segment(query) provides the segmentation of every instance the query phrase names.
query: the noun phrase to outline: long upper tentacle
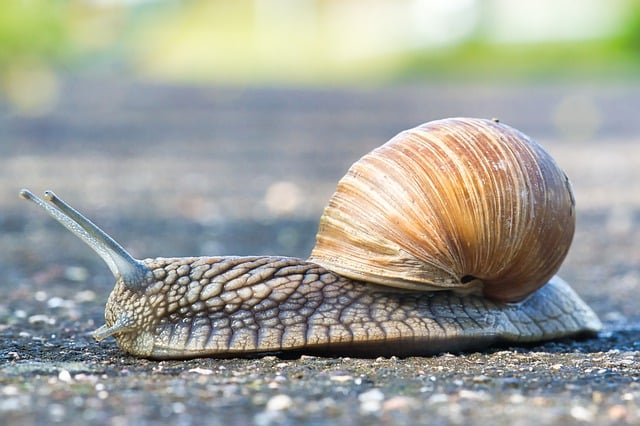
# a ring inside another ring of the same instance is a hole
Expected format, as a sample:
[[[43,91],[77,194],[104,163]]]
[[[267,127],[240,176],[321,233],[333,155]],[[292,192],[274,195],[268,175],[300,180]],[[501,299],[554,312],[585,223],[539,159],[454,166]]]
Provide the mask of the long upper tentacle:
[[[142,262],[132,257],[123,247],[96,225],[56,195],[51,191],[45,191],[45,197],[51,204],[45,202],[27,189],[21,189],[20,196],[24,199],[30,200],[41,207],[50,215],[93,249],[106,263],[115,277],[122,279],[128,288],[137,289],[144,282],[149,270]]]

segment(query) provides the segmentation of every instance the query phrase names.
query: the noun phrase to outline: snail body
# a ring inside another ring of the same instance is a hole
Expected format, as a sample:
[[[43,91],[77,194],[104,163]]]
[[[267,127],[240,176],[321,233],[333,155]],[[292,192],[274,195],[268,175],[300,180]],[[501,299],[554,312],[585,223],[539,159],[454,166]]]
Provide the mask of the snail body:
[[[105,308],[105,325],[93,332],[97,341],[113,335],[121,349],[134,355],[153,359],[238,356],[289,351],[304,353],[369,356],[392,355],[429,355],[441,352],[480,349],[498,343],[524,343],[596,333],[602,325],[595,314],[566,283],[555,275],[571,244],[575,221],[574,201],[568,178],[540,146],[512,128],[492,121],[475,119],[450,119],[431,122],[402,133],[355,163],[339,184],[321,219],[316,244],[309,260],[283,257],[213,257],[134,259],[114,240],[52,192],[44,193],[49,204],[23,189],[20,195],[35,202],[88,244],[106,261],[117,281]]]

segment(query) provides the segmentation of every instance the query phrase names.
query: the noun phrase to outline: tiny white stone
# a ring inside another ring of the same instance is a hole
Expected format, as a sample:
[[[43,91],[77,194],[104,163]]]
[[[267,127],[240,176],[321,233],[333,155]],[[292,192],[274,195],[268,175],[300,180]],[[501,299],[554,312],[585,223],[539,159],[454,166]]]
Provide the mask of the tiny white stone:
[[[460,398],[465,399],[481,401],[490,399],[487,393],[486,392],[469,390],[465,389],[461,389],[459,393]]]
[[[67,370],[61,370],[58,375],[58,379],[63,382],[68,383],[72,382],[72,378],[69,371]]]
[[[352,380],[353,376],[344,373],[342,374],[338,374],[330,376],[330,380],[333,381],[340,383],[348,382]]]
[[[203,375],[210,375],[214,374],[213,370],[201,368],[197,367],[198,368],[193,368],[187,371],[190,373],[193,373]]]
[[[8,385],[3,387],[0,391],[1,394],[5,396],[15,396],[19,394],[19,391],[17,386],[13,385]]]
[[[28,318],[28,322],[31,324],[43,324],[54,325],[55,323],[55,318],[42,314],[35,314],[37,315],[33,315]]]
[[[274,395],[267,403],[266,406],[266,411],[281,411],[289,409],[293,406],[293,402],[292,398],[285,394]]]
[[[594,416],[592,412],[586,408],[581,406],[572,406],[570,412],[571,416],[575,419],[579,421],[588,422],[588,423],[593,422]]]
[[[374,388],[370,390],[362,393],[358,396],[359,401],[362,402],[372,401],[376,401],[380,402],[380,401],[384,400],[384,394],[381,390],[377,388]]]
[[[358,400],[360,401],[360,411],[365,414],[370,414],[375,413],[381,411],[382,406],[382,402],[384,399],[384,393],[379,389],[375,388],[363,393],[358,396]]]

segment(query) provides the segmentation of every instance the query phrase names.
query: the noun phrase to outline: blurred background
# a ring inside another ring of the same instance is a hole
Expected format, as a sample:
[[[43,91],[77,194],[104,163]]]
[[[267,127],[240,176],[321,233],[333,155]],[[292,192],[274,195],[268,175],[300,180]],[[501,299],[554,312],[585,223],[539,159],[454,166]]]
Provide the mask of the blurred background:
[[[84,265],[87,277],[101,276],[105,293],[113,285],[107,269],[71,237],[52,237],[48,232],[64,232],[15,196],[22,185],[39,192],[51,187],[109,230],[136,256],[216,254],[279,254],[306,257],[312,247],[318,219],[339,178],[356,159],[405,128],[448,116],[496,117],[534,137],[552,153],[573,181],[578,202],[578,233],[562,273],[593,303],[605,303],[600,313],[638,314],[633,295],[640,284],[640,225],[640,84],[640,0],[613,0],[1,0],[0,9],[0,267],[16,271],[16,284],[32,289],[31,275],[45,265]],[[601,297],[608,282],[619,290]]]
[[[483,369],[495,363],[490,353],[470,360],[478,369],[435,370],[419,393],[428,404],[419,418],[442,418],[445,406],[452,406],[450,423],[474,422],[477,412],[496,414],[496,424],[523,424],[522,411],[535,406],[540,424],[563,424],[574,420],[604,423],[601,418],[638,420],[637,373],[640,261],[640,0],[0,0],[0,357],[0,364],[17,363],[23,377],[2,373],[0,418],[11,424],[90,423],[109,412],[121,413],[114,419],[135,425],[173,409],[211,411],[206,417],[228,425],[247,423],[229,421],[227,392],[217,385],[185,404],[184,392],[147,392],[144,383],[162,376],[163,365],[134,363],[118,356],[112,340],[95,345],[88,333],[103,322],[105,301],[113,286],[113,276],[98,257],[62,227],[16,195],[22,186],[37,193],[51,188],[103,228],[136,257],[211,255],[287,255],[305,258],[313,246],[319,217],[338,180],[353,162],[403,129],[448,116],[495,117],[538,140],[568,173],[576,192],[578,221],[574,243],[560,272],[605,322],[606,328],[594,346],[572,346],[566,364],[584,367],[584,374],[565,373],[560,360],[535,353],[530,364],[507,368],[517,372],[549,369],[549,379],[513,381],[508,371]],[[343,380],[330,386],[340,396],[326,419],[333,424],[357,424],[357,392],[345,390]],[[251,396],[257,388],[230,368],[228,372],[241,412],[260,413],[267,399]],[[466,397],[479,411],[445,403],[430,383],[437,375],[441,391],[471,386]],[[412,367],[406,383],[401,375],[386,395],[404,394],[417,369]],[[314,375],[304,368],[291,382],[297,394]],[[178,366],[168,373],[190,390],[194,380]],[[93,381],[68,384],[68,368]],[[85,359],[100,359],[97,376],[87,373]],[[602,354],[623,353],[631,348],[630,357],[609,362]],[[149,401],[159,397],[170,399],[159,409]],[[54,359],[70,360],[69,367],[50,366]],[[555,380],[557,375],[570,374],[570,384]],[[500,403],[514,395],[513,410]],[[593,404],[612,403],[616,412]],[[554,394],[548,403],[537,395]],[[485,394],[483,389],[493,389],[501,395]],[[220,381],[218,373],[205,380]],[[256,374],[250,359],[247,368]]]
[[[0,5],[0,82],[4,98],[16,109],[29,114],[52,108],[60,94],[59,78],[72,74],[104,74],[130,79],[192,84],[333,86],[421,83],[454,79],[507,82],[563,79],[634,79],[640,67],[640,3],[636,0],[523,0],[516,2],[505,0],[225,0],[3,0]]]

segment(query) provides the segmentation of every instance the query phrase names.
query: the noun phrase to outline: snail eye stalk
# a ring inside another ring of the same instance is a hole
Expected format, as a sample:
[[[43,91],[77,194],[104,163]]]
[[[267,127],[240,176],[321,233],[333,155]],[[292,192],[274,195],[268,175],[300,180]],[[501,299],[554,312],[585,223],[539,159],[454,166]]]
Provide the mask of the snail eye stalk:
[[[52,217],[88,245],[102,258],[116,278],[121,278],[127,287],[133,290],[139,289],[149,271],[144,264],[130,255],[123,247],[96,225],[51,191],[46,191],[44,197],[49,203],[38,197],[27,189],[22,189],[19,197],[33,202],[42,208]]]

